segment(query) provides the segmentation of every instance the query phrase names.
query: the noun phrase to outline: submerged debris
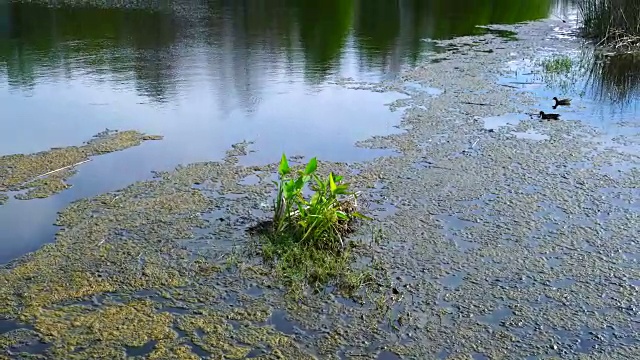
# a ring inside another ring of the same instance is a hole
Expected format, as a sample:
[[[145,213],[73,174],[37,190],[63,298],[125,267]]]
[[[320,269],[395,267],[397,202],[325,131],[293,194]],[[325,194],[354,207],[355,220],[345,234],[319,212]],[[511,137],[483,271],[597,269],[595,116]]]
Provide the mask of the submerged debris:
[[[74,167],[89,160],[90,157],[117,151],[139,145],[144,141],[151,140],[159,140],[163,137],[156,135],[147,135],[134,131],[111,131],[107,130],[96,135],[84,145],[50,149],[50,150],[28,155],[21,154],[0,156],[0,192],[28,190],[27,192],[18,194],[15,198],[23,200],[47,197],[66,189],[70,186],[64,182],[75,173]],[[6,195],[0,194],[0,205],[6,199]]]

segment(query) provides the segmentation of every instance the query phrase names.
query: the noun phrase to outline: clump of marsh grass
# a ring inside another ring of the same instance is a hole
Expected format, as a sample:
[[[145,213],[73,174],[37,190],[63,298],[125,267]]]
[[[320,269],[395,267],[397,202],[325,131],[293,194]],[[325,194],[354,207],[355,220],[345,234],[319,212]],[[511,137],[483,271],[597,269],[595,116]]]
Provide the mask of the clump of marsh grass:
[[[581,59],[562,54],[560,55],[556,54],[549,57],[543,58],[536,61],[536,66],[540,67],[541,71],[541,80],[543,81],[549,86],[557,89],[564,93],[570,93],[576,91],[576,86],[584,76],[585,70],[585,62]]]
[[[600,45],[606,46],[616,50],[623,51],[635,50],[640,49],[640,2],[636,0],[579,0],[577,3],[578,9],[582,19],[583,31],[584,36],[595,40]]]
[[[574,65],[572,60],[569,56],[563,55],[558,55],[553,57],[540,60],[540,65],[542,66],[544,73],[551,74],[555,74],[570,73]]]
[[[343,177],[330,172],[326,178],[322,178],[316,174],[317,166],[317,158],[312,158],[303,170],[299,170],[294,175],[283,153],[278,170],[279,181],[274,181],[277,191],[277,196],[274,203],[274,214],[271,220],[258,225],[253,230],[263,236],[265,240],[260,246],[264,260],[275,265],[276,271],[288,285],[293,285],[299,291],[305,283],[317,288],[332,284],[347,290],[354,290],[371,278],[371,274],[367,271],[355,272],[350,269],[349,265],[352,259],[351,251],[354,245],[346,242],[344,238],[355,230],[354,225],[356,219],[371,220],[357,211],[357,194],[349,190],[350,185],[343,182]],[[304,196],[304,190],[308,187],[312,192],[312,196]]]

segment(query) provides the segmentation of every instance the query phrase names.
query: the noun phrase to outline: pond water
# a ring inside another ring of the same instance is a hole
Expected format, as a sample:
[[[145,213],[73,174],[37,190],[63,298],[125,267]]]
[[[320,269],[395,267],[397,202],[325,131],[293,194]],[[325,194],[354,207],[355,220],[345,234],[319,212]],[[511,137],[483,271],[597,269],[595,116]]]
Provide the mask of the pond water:
[[[501,0],[375,1],[371,0],[171,1],[131,1],[129,7],[110,0],[65,0],[55,1],[4,1],[0,6],[0,106],[3,110],[0,135],[0,155],[37,152],[54,147],[78,145],[103,129],[132,129],[165,136],[164,140],[101,156],[79,167],[79,172],[69,181],[74,187],[50,198],[26,201],[11,200],[0,208],[0,265],[53,240],[56,228],[51,225],[57,211],[76,199],[114,190],[151,176],[151,170],[168,170],[181,163],[220,159],[233,142],[253,141],[252,152],[242,161],[246,163],[274,162],[283,151],[290,155],[316,156],[329,161],[358,161],[391,154],[386,151],[357,148],[354,143],[372,136],[396,133],[402,112],[391,112],[385,104],[405,96],[399,93],[379,93],[340,87],[331,83],[345,77],[360,81],[393,81],[403,68],[428,60],[428,50],[437,50],[429,39],[442,39],[488,31],[477,25],[512,23],[561,15],[567,1],[535,0],[524,2]]]

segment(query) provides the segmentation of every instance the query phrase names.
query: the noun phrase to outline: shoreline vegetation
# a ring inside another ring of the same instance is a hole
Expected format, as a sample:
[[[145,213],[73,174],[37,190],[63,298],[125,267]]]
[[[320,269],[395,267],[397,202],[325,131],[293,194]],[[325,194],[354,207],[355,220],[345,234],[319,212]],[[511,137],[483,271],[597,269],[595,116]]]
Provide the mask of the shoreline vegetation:
[[[584,36],[595,41],[597,46],[603,46],[621,52],[640,51],[640,2],[633,0],[577,0],[577,6],[582,19],[582,31]]]

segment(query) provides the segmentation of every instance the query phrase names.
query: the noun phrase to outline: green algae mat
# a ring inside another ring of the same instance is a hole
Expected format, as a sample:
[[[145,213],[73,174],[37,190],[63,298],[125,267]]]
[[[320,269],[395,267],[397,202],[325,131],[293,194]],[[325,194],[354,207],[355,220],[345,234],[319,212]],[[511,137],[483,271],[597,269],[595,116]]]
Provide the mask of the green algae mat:
[[[237,221],[255,217],[246,213],[261,206],[272,190],[270,180],[272,166],[245,168],[237,165],[236,155],[245,154],[244,146],[234,146],[223,161],[179,166],[175,171],[156,173],[156,179],[133,184],[121,190],[74,202],[60,213],[56,223],[61,229],[56,236],[56,241],[0,269],[0,322],[12,324],[15,329],[0,335],[0,359],[189,359],[212,358],[241,359],[249,357],[269,359],[312,359],[317,357],[291,329],[293,321],[310,333],[317,331],[310,328],[323,325],[314,315],[321,304],[318,296],[307,296],[306,300],[288,301],[273,278],[272,270],[246,251],[225,244],[247,242],[248,234],[237,231]],[[17,184],[37,173],[79,161],[104,149],[122,148],[114,145],[107,148],[89,144],[87,148],[75,148],[53,166],[33,166],[33,170],[14,171],[11,182],[4,180],[3,184]],[[318,336],[313,346],[334,353],[344,339],[353,336],[344,331]],[[212,241],[200,252],[188,244],[198,242],[198,233]],[[275,308],[291,312],[296,320],[274,320]],[[243,178],[257,175],[261,180],[257,185],[241,185]],[[144,139],[138,134],[124,135],[128,145]],[[224,221],[208,215],[221,208],[226,209]],[[331,311],[335,313],[343,312],[335,301]],[[356,318],[372,322],[375,317],[361,315]],[[37,157],[39,163],[46,164],[45,159]],[[376,321],[367,325],[376,329]],[[256,293],[246,289],[263,289]]]
[[[13,191],[26,191],[15,196],[17,199],[26,200],[36,198],[44,198],[60,192],[70,187],[65,181],[75,173],[74,167],[88,161],[91,157],[122,150],[139,145],[144,141],[151,140],[161,140],[162,136],[142,134],[136,131],[106,131],[96,135],[82,146],[73,146],[61,148],[56,148],[33,154],[19,154],[0,156],[0,206],[9,198],[2,192]]]

